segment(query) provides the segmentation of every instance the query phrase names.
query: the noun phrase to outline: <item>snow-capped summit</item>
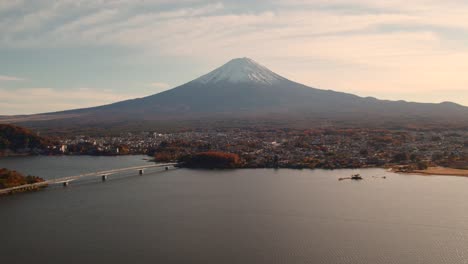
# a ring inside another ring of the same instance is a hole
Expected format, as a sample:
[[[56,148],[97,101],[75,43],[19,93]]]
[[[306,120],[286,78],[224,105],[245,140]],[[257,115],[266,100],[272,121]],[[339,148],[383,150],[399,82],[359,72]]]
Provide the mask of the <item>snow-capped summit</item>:
[[[259,64],[253,60],[249,58],[237,58],[228,62],[222,66],[205,75],[193,81],[198,82],[205,84],[216,82],[225,81],[233,83],[239,83],[252,82],[271,85],[281,80],[284,80],[284,78],[271,71],[265,67]]]

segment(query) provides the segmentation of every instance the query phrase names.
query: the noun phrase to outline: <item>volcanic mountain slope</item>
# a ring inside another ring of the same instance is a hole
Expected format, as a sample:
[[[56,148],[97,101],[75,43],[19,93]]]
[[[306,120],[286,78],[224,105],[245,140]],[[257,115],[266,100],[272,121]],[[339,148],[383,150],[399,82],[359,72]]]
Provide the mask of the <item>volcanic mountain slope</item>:
[[[450,120],[454,122],[464,122],[468,120],[468,108],[452,103],[431,104],[427,103],[413,103],[402,101],[390,101],[359,97],[351,94],[313,88],[291,81],[271,71],[265,67],[248,58],[238,58],[230,61],[222,66],[207,74],[178,87],[150,96],[97,107],[21,117],[9,119],[19,123],[50,122],[60,119],[60,124],[77,123],[97,122],[104,124],[108,122],[120,122],[140,120],[178,120],[215,119],[247,119],[266,120],[270,119],[305,120],[325,119],[332,120],[386,120],[395,121],[399,120],[432,119],[439,119]]]
[[[241,58],[232,60],[215,70],[188,83],[167,91],[143,98],[125,101],[100,107],[78,110],[82,113],[96,113],[103,114],[112,112],[120,116],[126,116],[138,119],[138,115],[146,117],[151,114],[153,118],[162,115],[168,115],[172,117],[185,117],[222,114],[229,115],[248,115],[287,112],[293,110],[316,108],[320,104],[325,106],[324,102],[329,102],[335,100],[359,100],[356,96],[310,88],[288,80],[278,75],[248,58]],[[67,111],[67,113],[77,113],[77,111]]]

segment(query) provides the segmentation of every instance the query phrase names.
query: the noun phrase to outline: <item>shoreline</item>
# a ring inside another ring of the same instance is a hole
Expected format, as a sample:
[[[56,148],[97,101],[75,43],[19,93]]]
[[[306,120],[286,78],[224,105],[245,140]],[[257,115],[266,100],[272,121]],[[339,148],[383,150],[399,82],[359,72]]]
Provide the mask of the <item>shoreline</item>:
[[[403,171],[398,171],[394,169],[396,168],[392,168],[392,172],[404,174],[409,174],[425,176],[449,176],[464,177],[468,177],[468,170],[458,169],[443,167],[430,167],[424,170],[413,170],[405,172]]]

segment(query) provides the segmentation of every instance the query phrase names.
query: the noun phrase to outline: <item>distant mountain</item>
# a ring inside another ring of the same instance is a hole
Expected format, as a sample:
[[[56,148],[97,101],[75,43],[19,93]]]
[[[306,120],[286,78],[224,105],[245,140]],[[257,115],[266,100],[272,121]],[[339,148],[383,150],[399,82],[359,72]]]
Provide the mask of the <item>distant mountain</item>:
[[[361,122],[381,122],[400,123],[420,121],[445,121],[455,123],[468,122],[468,108],[457,104],[447,102],[438,104],[380,100],[369,97],[365,98],[350,94],[313,88],[291,81],[271,71],[265,67],[248,58],[238,58],[230,61],[209,73],[178,87],[147,97],[123,101],[103,106],[36,115],[3,118],[4,122],[24,123],[29,125],[40,124],[44,126],[51,124],[58,126],[92,124],[96,126],[110,124],[122,124],[128,122],[182,121],[237,120],[269,122],[269,120],[286,123],[298,122],[308,124],[318,121]]]

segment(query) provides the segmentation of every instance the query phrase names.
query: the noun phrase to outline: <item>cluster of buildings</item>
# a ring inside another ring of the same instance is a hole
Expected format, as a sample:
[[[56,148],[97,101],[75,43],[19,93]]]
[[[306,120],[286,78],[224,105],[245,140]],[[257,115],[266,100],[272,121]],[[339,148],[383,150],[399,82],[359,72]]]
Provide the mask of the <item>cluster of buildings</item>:
[[[350,168],[383,166],[391,164],[420,164],[468,167],[468,131],[427,131],[368,129],[335,129],[331,128],[323,129],[298,130],[294,129],[253,129],[200,130],[171,133],[143,132],[139,133],[125,133],[119,136],[105,136],[101,137],[79,136],[61,140],[61,152],[67,154],[108,155],[145,154],[154,156],[161,161],[176,160],[185,155],[209,151],[216,151],[234,153],[240,156],[245,167],[281,167],[304,168]]]

